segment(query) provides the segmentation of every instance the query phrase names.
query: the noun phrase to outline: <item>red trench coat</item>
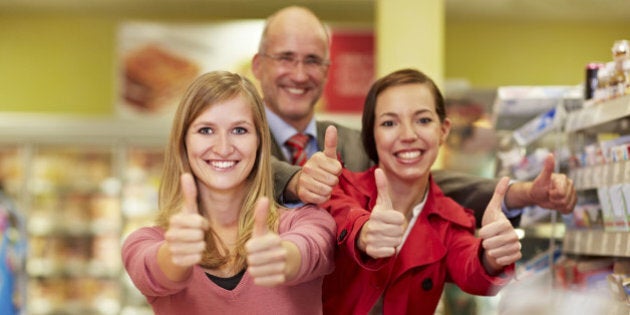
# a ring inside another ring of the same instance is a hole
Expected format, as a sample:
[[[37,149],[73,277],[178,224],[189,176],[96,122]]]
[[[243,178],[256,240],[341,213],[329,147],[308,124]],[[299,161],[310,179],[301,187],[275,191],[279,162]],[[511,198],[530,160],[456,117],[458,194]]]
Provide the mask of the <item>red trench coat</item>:
[[[438,186],[430,178],[430,188],[426,203],[397,257],[375,260],[359,252],[355,245],[360,229],[368,219],[370,212],[362,209],[373,209],[376,200],[377,192],[372,166],[367,172],[355,173],[344,170],[330,200],[324,206],[333,216],[337,224],[336,270],[325,278],[323,288],[324,314],[366,314],[383,294],[383,314],[434,314],[446,281],[453,282],[465,292],[476,295],[493,295],[510,281],[514,265],[508,266],[502,276],[492,277],[486,273],[480,261],[481,239],[474,237],[475,221],[472,211],[464,209],[442,193]]]

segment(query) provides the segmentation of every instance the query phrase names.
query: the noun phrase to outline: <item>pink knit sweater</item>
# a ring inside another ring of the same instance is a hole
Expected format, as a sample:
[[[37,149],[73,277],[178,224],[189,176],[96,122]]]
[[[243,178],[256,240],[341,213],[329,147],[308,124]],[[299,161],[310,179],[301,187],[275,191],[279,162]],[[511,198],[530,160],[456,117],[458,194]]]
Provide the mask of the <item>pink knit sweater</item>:
[[[209,280],[201,266],[194,266],[190,277],[184,281],[176,282],[168,280],[157,265],[157,252],[164,239],[164,230],[157,227],[144,227],[130,234],[123,245],[122,256],[125,267],[134,284],[145,296],[156,314],[271,314],[275,315],[286,314],[322,314],[322,278],[334,269],[335,222],[329,214],[320,208],[308,205],[297,209],[282,211],[278,232],[283,240],[291,241],[296,244],[301,254],[302,262],[297,278],[283,286],[270,288],[254,285],[252,277],[246,272],[238,285],[231,292],[222,288]]]

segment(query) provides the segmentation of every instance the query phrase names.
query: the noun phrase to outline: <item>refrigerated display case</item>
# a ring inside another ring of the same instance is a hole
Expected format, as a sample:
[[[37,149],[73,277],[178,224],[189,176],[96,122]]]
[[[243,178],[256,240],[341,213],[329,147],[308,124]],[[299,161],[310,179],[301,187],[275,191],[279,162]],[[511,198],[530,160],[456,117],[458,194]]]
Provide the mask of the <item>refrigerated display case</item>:
[[[26,287],[25,308],[27,314],[123,314],[129,311],[150,313],[143,298],[128,280],[121,263],[120,248],[125,236],[135,228],[151,223],[157,209],[157,190],[161,168],[163,151],[170,125],[164,118],[157,119],[129,120],[110,118],[55,116],[20,114],[0,114],[0,178],[8,195],[13,198],[25,220],[28,247],[26,257]]]

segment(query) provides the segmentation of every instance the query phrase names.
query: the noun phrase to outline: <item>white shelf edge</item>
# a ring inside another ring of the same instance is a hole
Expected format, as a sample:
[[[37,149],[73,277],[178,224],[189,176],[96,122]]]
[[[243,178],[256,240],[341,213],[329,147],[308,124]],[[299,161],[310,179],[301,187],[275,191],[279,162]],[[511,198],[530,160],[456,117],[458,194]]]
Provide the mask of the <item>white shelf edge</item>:
[[[576,132],[621,118],[630,116],[630,95],[626,95],[620,97],[569,113],[566,121],[565,130],[567,132]]]

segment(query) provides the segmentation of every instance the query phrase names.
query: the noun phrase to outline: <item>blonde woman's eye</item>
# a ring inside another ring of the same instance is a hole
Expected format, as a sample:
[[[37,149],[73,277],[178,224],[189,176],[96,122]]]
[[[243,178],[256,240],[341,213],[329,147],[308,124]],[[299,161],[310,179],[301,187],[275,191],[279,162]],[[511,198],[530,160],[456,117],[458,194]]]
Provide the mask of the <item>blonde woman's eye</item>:
[[[236,134],[245,134],[249,131],[246,128],[242,127],[236,127],[235,129],[234,127],[233,133]]]
[[[211,128],[207,127],[203,127],[201,128],[200,128],[198,132],[201,134],[212,134],[213,132],[213,130]]]

